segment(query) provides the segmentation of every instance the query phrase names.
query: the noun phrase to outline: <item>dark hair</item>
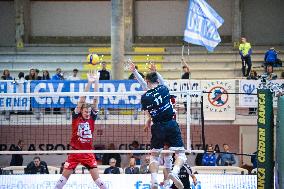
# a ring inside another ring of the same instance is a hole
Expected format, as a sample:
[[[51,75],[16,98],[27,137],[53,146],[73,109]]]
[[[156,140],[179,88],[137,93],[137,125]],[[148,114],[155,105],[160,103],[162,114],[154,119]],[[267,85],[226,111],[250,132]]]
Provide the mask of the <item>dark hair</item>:
[[[50,76],[48,70],[43,70],[43,73],[42,80],[49,80],[50,78]],[[44,72],[48,73],[47,74],[45,77]]]
[[[38,73],[39,73],[39,69],[35,69],[35,72]]]
[[[136,64],[135,69],[139,70],[138,69],[138,66]]]
[[[132,145],[139,145],[139,142],[135,140],[132,142]]]
[[[73,72],[78,72],[78,69],[74,68],[76,69],[73,69]]]
[[[33,159],[33,160],[38,159],[40,162],[40,157],[39,156],[35,156]]]
[[[281,77],[284,78],[284,70],[281,74]]]
[[[24,77],[24,73],[23,72],[19,72],[18,77],[19,79],[23,77]]]
[[[155,83],[158,82],[158,77],[156,72],[150,72],[152,73],[148,73],[146,76],[146,80],[151,83]]]

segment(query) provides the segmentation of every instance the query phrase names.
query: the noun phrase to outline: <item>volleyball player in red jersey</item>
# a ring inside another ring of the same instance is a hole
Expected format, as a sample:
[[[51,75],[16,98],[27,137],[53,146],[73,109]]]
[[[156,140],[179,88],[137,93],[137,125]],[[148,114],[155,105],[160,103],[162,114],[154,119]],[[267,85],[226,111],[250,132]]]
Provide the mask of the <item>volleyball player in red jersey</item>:
[[[74,111],[72,117],[72,135],[70,144],[73,150],[93,150],[93,141],[94,123],[97,116],[98,110],[98,101],[97,97],[94,97],[92,107],[91,105],[91,110],[89,113],[86,101],[86,96],[80,96],[77,106]],[[95,157],[93,153],[87,153],[81,154],[69,154],[67,159],[64,165],[64,169],[61,177],[56,184],[55,189],[62,189],[66,183],[69,177],[78,164],[81,164],[87,168],[88,168],[91,175],[93,179],[97,186],[101,189],[107,189],[106,184],[100,179],[96,161]],[[85,92],[89,92],[90,87],[94,82],[95,86],[94,92],[98,92],[99,78],[97,73],[91,72],[88,75],[88,82],[85,88]]]

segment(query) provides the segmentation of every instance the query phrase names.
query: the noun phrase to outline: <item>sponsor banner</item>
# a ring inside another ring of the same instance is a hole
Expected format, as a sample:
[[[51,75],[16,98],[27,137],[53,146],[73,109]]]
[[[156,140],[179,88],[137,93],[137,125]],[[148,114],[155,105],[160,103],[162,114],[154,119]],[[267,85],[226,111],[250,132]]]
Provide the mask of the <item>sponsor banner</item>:
[[[85,86],[88,82],[86,80],[74,81],[55,81],[50,80],[46,81],[31,81],[31,93],[50,92],[74,92],[79,93],[84,91]],[[56,96],[52,97],[38,97],[32,98],[32,107],[37,108],[74,108],[79,100],[79,96],[67,96],[63,97]],[[121,96],[99,96],[99,107],[102,108],[140,108],[141,104],[140,103],[141,95],[136,95],[128,96],[125,95]],[[131,80],[110,80],[108,81],[100,81],[99,86],[99,91],[112,93],[113,92],[134,92],[142,90],[140,84],[135,81]],[[86,100],[87,103],[92,103],[93,97],[87,97]],[[90,89],[91,92],[94,91],[94,84]]]
[[[274,127],[272,99],[272,92],[268,89],[261,89],[257,91],[258,103],[258,121],[257,119],[258,127],[258,135],[257,166],[258,170],[257,177],[257,184],[258,188],[269,189],[273,188],[273,181],[274,175],[272,174],[274,170],[274,132]]]
[[[194,188],[219,189],[256,189],[256,175],[202,175],[198,174],[196,175],[199,187]],[[3,189],[17,188],[26,189],[33,189],[37,188],[46,189],[50,189],[54,188],[55,184],[59,179],[61,175],[57,174],[51,174],[47,175],[4,175],[0,176],[0,188]],[[151,177],[150,174],[139,175],[130,175],[122,174],[118,175],[112,174],[101,174],[100,176],[105,182],[109,189],[150,189],[150,181]],[[73,173],[64,187],[64,189],[88,189],[86,188],[99,189],[96,185],[92,180],[90,174],[74,174]],[[160,173],[158,176],[158,180],[162,181],[163,177]],[[158,189],[164,189],[161,185]]]
[[[29,110],[30,108],[30,98],[26,97],[1,97],[1,93],[29,93],[29,82],[11,81],[0,81],[0,110]]]
[[[190,93],[191,101],[192,102],[200,102],[201,98],[201,94],[200,92],[196,92],[201,90],[201,81],[199,80],[194,80],[183,79],[179,80],[167,80],[166,82],[168,85],[171,91],[182,91],[187,92],[185,91],[191,90],[191,95]],[[185,93],[177,95],[177,102],[181,103],[187,101],[187,97]]]
[[[50,80],[48,81],[31,81],[30,86],[30,90],[32,93],[47,92],[83,92],[87,81],[83,80],[79,81],[54,81]],[[125,96],[101,96],[99,99],[99,108],[140,108],[141,106],[140,102],[141,98],[141,95],[137,95],[129,96],[123,95]],[[38,97],[32,98],[32,108],[71,108],[75,107],[79,99],[79,96],[65,97],[53,96],[55,97]],[[108,81],[100,81],[99,88],[99,92],[127,92],[132,91],[134,92],[143,90],[138,82],[134,80],[110,80]],[[201,93],[195,91],[200,89],[201,85],[199,80],[167,80],[166,83],[168,84],[171,91],[180,91],[195,90],[191,94],[191,102],[200,102],[200,97]],[[186,102],[186,94],[177,94],[177,102],[180,103]],[[93,97],[87,97],[86,101],[91,104]],[[92,85],[90,91],[94,90]]]
[[[235,120],[235,96],[237,95],[227,94],[222,94],[225,93],[235,93],[235,80],[203,80],[205,81],[201,81],[201,85],[204,91],[208,92],[203,94],[204,98],[203,96],[204,106],[204,119],[207,120]]]
[[[255,94],[257,93],[257,89],[260,88],[261,84],[261,80],[239,80],[239,93],[246,93],[244,94],[239,94],[239,106],[242,107],[255,107],[255,109],[258,105],[258,99],[257,95],[248,95],[252,93]],[[284,80],[272,80],[271,83],[276,83],[280,86],[284,84]],[[273,107],[277,107],[277,97],[273,97]]]

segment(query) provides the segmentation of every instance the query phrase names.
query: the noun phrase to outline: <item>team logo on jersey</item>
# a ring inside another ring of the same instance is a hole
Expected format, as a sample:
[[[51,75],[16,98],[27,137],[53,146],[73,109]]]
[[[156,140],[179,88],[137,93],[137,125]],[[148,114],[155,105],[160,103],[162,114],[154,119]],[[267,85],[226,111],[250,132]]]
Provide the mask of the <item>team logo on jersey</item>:
[[[77,134],[80,138],[79,139],[82,143],[87,142],[91,141],[89,140],[92,139],[92,132],[90,128],[90,126],[88,122],[84,122],[86,123],[79,123],[78,127],[78,131]]]

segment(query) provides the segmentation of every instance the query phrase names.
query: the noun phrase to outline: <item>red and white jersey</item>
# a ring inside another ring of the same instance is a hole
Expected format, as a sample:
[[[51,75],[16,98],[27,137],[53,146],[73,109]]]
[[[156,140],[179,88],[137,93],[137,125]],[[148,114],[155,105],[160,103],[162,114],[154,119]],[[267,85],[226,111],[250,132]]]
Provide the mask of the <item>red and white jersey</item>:
[[[93,134],[95,126],[95,121],[98,112],[92,110],[90,114],[90,115],[89,119],[84,119],[81,114],[82,113],[77,113],[74,111],[72,115],[72,135],[70,144],[73,149],[78,150],[92,150],[93,148]]]

